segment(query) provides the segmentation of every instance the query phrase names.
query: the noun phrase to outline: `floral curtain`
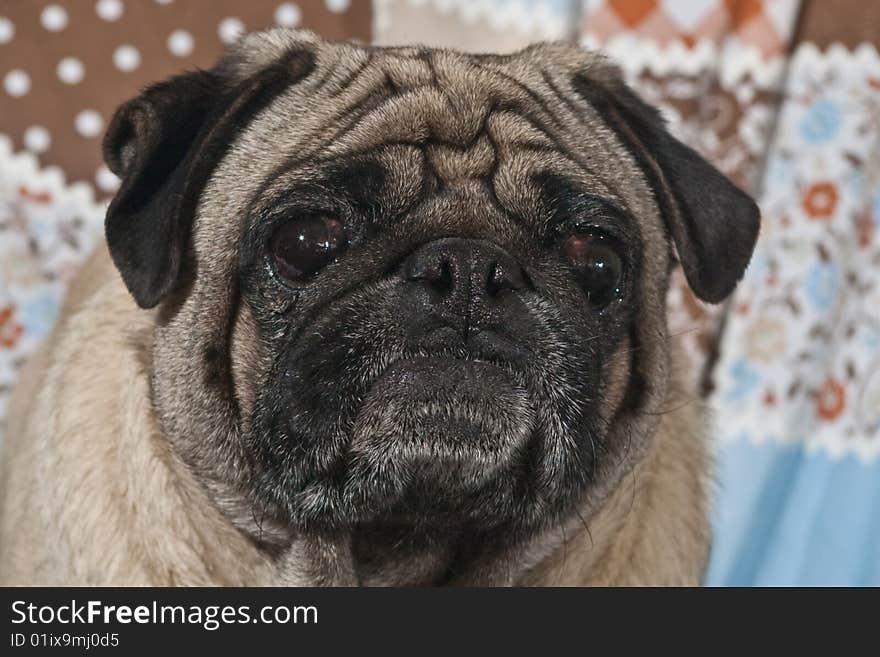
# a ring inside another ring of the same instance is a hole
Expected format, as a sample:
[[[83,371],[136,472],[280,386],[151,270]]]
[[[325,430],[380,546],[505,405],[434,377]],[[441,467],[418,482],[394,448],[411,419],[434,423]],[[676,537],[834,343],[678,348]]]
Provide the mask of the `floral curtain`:
[[[804,5],[784,77],[781,100],[757,191],[765,222],[760,242],[743,284],[736,293],[722,339],[713,398],[721,440],[722,487],[716,518],[716,546],[708,581],[720,584],[880,584],[880,355],[880,61],[876,48],[880,33],[880,6],[848,0],[841,2],[808,2]]]

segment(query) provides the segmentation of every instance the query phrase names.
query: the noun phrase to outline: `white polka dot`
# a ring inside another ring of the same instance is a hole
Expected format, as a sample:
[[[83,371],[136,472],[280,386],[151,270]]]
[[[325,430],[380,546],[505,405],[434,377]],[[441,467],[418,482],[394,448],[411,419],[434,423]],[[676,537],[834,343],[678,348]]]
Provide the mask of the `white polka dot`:
[[[277,7],[274,16],[276,24],[283,27],[295,27],[299,25],[302,17],[300,8],[297,4],[290,2],[284,2]]]
[[[117,69],[125,72],[129,72],[137,69],[141,62],[141,56],[136,47],[126,44],[118,47],[113,54],[113,62]]]
[[[44,126],[31,126],[24,131],[23,140],[27,149],[34,153],[43,153],[51,146],[51,137],[49,132]]]
[[[101,132],[103,128],[103,121],[100,115],[95,110],[87,109],[78,113],[75,119],[75,128],[80,135],[87,138],[97,137]]]
[[[98,0],[95,6],[96,13],[103,21],[113,22],[119,19],[122,15],[124,11],[124,6],[120,0]]]
[[[106,167],[106,165],[101,165],[96,172],[95,180],[100,189],[107,192],[115,191],[119,186],[119,178]]]
[[[5,44],[12,40],[15,32],[15,27],[12,21],[5,17],[0,17],[0,44]]]
[[[348,10],[350,4],[350,0],[325,0],[325,5],[329,11],[336,13],[342,13]]]
[[[84,66],[78,58],[72,57],[65,57],[59,63],[56,70],[59,79],[66,84],[72,85],[81,82],[84,76],[85,72]]]
[[[66,10],[58,5],[47,5],[41,13],[40,20],[43,27],[47,30],[54,32],[63,30],[68,25],[68,16]]]
[[[178,57],[185,57],[192,53],[194,46],[194,40],[191,34],[184,30],[176,30],[169,35],[167,42],[167,47],[172,54]]]
[[[220,38],[224,43],[229,44],[235,43],[245,32],[245,27],[243,23],[240,19],[233,17],[227,17],[220,21],[218,28],[218,34]]]
[[[31,86],[31,82],[27,73],[19,69],[16,69],[9,72],[4,79],[4,87],[7,93],[14,97],[21,97],[28,93]]]

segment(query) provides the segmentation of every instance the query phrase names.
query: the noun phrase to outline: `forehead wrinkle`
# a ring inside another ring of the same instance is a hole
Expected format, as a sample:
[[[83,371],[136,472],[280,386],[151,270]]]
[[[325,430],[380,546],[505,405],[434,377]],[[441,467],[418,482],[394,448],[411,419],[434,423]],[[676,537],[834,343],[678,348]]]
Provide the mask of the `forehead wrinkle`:
[[[495,110],[487,119],[486,128],[492,138],[497,141],[502,141],[511,146],[516,146],[526,149],[530,148],[534,150],[555,148],[555,143],[543,128],[529,118],[509,109],[501,107]]]
[[[388,81],[394,89],[412,89],[424,86],[436,86],[437,81],[430,53],[426,52],[424,56],[406,56],[390,54],[382,57],[380,65],[385,74]]]
[[[483,66],[473,57],[445,51],[422,51],[405,58],[398,52],[391,53],[378,49],[370,68],[375,67],[381,74],[371,76],[372,88],[351,102],[355,111],[366,105],[370,95],[378,96],[371,105],[335,134],[333,149],[354,148],[362,151],[369,145],[375,145],[376,135],[382,135],[394,141],[422,142],[431,139],[464,145],[472,143],[483,129],[485,120],[492,107],[504,105],[516,106],[534,115],[535,122],[560,122],[538,93],[496,67]],[[358,146],[351,146],[350,141],[358,141]]]
[[[517,90],[513,96],[520,104],[520,112],[528,107],[533,112],[538,109],[542,115],[549,120],[540,122],[552,124],[558,128],[564,126],[564,122],[559,117],[547,100],[540,95],[534,85],[517,77],[513,71],[509,71],[507,63],[503,66],[495,64],[483,64],[476,62],[475,66],[479,69],[495,76],[499,79],[504,81],[509,88]]]
[[[577,178],[597,192],[603,193],[626,207],[626,201],[613,181],[599,174],[586,157],[580,157],[576,151],[561,144],[541,126],[528,117],[507,110],[493,113],[487,122],[487,131],[497,151],[497,161],[495,174],[489,184],[495,185],[495,193],[506,205],[515,207],[519,215],[526,216],[535,210],[530,204],[534,199],[529,198],[522,190],[532,188],[530,175],[543,169],[561,172],[577,171]]]
[[[272,140],[290,125],[290,116],[296,114],[298,125],[284,144],[292,155],[268,177],[274,179],[296,168],[369,152],[392,143],[418,147],[441,182],[456,185],[477,177],[503,213],[530,205],[531,190],[522,186],[502,191],[506,181],[498,179],[502,161],[515,158],[537,167],[552,165],[554,169],[579,170],[578,178],[632,212],[629,201],[632,196],[607,177],[596,173],[596,167],[621,158],[614,136],[602,131],[602,121],[587,103],[577,103],[578,96],[559,102],[569,85],[552,63],[505,58],[490,60],[445,51],[356,48],[343,44],[323,44],[320,49],[325,72],[307,89],[294,90],[278,101],[278,113],[262,128]],[[611,168],[619,172],[628,166],[624,160]],[[551,73],[542,67],[537,64],[551,65]],[[525,157],[530,147],[535,153]]]
[[[343,59],[348,65],[344,67],[344,71],[336,78],[332,80],[332,89],[330,92],[330,97],[337,98],[341,96],[347,91],[358,88],[360,76],[370,67],[373,62],[374,56],[372,51],[358,49],[351,51],[351,56],[344,57],[341,53],[339,59]]]
[[[630,196],[617,185],[617,180],[625,180],[626,176],[599,174],[595,167],[597,159],[595,155],[599,152],[604,168],[610,161],[618,163],[618,167],[630,162],[627,152],[621,152],[620,146],[598,115],[590,116],[589,108],[578,106],[577,96],[572,89],[570,98],[565,97],[560,81],[553,81],[553,75],[545,68],[535,66],[535,62],[525,60],[514,67],[511,77],[519,74],[523,86],[534,89],[535,94],[541,93],[548,98],[547,104],[556,107],[556,124],[552,125],[537,121],[526,113],[511,112],[550,140],[558,151],[573,162],[603,188],[605,192],[614,196],[629,211],[633,211],[627,200]],[[571,135],[577,135],[578,139],[571,139]]]
[[[265,144],[266,148],[282,143],[289,154],[272,168],[272,172],[266,177],[265,184],[277,179],[286,172],[318,160],[330,159],[331,146],[340,140],[340,135],[356,126],[360,117],[368,112],[355,110],[365,100],[376,95],[385,73],[376,64],[372,51],[365,49],[353,48],[345,44],[331,44],[321,50],[335,52],[344,66],[339,66],[335,76],[322,86],[312,87],[307,94],[300,89],[291,89],[277,98],[270,111],[262,119],[255,121],[250,140],[254,145]],[[264,160],[259,149],[252,148],[250,158]],[[297,116],[295,130],[290,129],[290,116]],[[357,56],[353,60],[347,56],[353,53]]]
[[[546,88],[565,110],[565,114],[575,126],[580,126],[582,138],[573,149],[574,159],[588,170],[587,158],[596,160],[595,153],[601,157],[602,174],[591,172],[613,192],[622,208],[631,214],[641,214],[638,209],[644,209],[644,198],[654,199],[641,170],[630,152],[622,143],[600,114],[573,89],[570,76],[581,68],[593,68],[599,60],[593,54],[587,62],[565,58],[560,62],[548,60],[545,66],[535,71],[540,74],[540,81],[534,82]],[[637,180],[636,187],[642,187],[636,191],[632,184],[633,180]],[[624,189],[622,181],[630,181]]]
[[[483,134],[478,136],[473,144],[465,148],[458,148],[452,145],[441,143],[431,143],[424,146],[425,156],[429,158],[435,174],[448,184],[471,178],[479,178],[489,176],[495,168],[497,159],[496,148],[487,135]]]

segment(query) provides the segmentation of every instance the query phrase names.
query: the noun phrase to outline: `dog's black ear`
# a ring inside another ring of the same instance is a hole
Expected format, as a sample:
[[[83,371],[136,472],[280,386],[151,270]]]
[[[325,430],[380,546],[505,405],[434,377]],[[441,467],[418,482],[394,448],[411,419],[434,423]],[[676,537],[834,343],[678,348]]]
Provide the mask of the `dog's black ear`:
[[[593,107],[617,134],[641,167],[653,189],[668,230],[672,237],[689,284],[699,298],[712,303],[718,303],[731,293],[749,262],[759,231],[759,210],[753,199],[740,190],[695,151],[671,136],[658,110],[645,103],[617,76],[606,76],[600,81],[578,73],[572,80],[573,86]]]
[[[234,53],[221,60],[213,70],[185,73],[149,87],[138,97],[120,106],[111,122],[104,139],[103,151],[108,167],[121,178],[120,188],[108,209],[105,221],[105,232],[110,253],[127,287],[142,308],[154,307],[172,290],[178,278],[192,229],[200,194],[214,170],[234,141],[236,134],[247,127],[251,119],[288,87],[306,77],[314,68],[315,54],[298,43],[276,60],[232,83],[238,61]]]
[[[220,79],[210,71],[197,71],[183,74],[150,86],[140,96],[125,103],[114,114],[103,141],[103,156],[110,170],[122,179],[120,188],[110,205],[105,220],[105,231],[110,253],[127,287],[139,305],[145,308],[155,306],[172,287],[178,275],[184,250],[192,227],[192,216],[185,216],[182,208],[190,155],[222,92]]]

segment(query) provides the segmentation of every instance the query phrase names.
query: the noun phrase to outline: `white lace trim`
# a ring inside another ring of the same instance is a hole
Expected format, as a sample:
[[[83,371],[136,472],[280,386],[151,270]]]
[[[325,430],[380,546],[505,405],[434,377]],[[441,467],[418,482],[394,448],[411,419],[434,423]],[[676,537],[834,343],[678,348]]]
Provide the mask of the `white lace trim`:
[[[434,10],[442,14],[455,14],[462,23],[469,25],[483,24],[498,32],[513,30],[523,34],[549,40],[565,38],[569,25],[569,14],[555,12],[549,3],[541,3],[536,5],[525,0],[404,0],[410,5],[416,7],[430,6]],[[390,0],[375,0],[374,5],[374,33],[382,33],[392,21]]]
[[[847,405],[852,407],[852,419],[840,422],[835,426],[824,426],[816,421],[807,413],[801,418],[803,426],[792,426],[800,420],[790,414],[768,413],[760,419],[760,428],[756,422],[742,421],[734,408],[723,408],[724,401],[716,400],[718,421],[734,426],[732,430],[720,432],[724,443],[737,441],[743,439],[754,445],[802,445],[808,454],[822,453],[835,460],[854,456],[865,465],[876,463],[880,456],[880,438],[874,433],[865,433],[864,425],[876,422],[878,408],[872,400],[880,399],[880,355],[875,350],[861,356],[871,360],[855,388],[847,388]],[[805,80],[822,80],[822,87],[835,96],[844,96],[867,87],[866,80],[880,77],[880,54],[872,43],[863,43],[851,49],[840,43],[833,43],[823,50],[811,42],[803,42],[797,46],[791,57],[786,87],[797,88]],[[829,150],[836,153],[849,142],[829,145]],[[845,431],[846,427],[853,428],[849,436]],[[878,139],[875,134],[868,139]],[[866,106],[861,111],[870,111]],[[833,78],[833,83],[825,82]]]
[[[74,212],[79,212],[86,220],[101,222],[108,203],[96,201],[93,186],[84,182],[67,183],[64,172],[58,167],[52,166],[42,168],[34,155],[26,151],[14,152],[12,140],[6,135],[0,132],[0,198],[11,198],[16,194],[18,185],[25,185],[31,190],[37,192],[49,192],[53,197],[53,205],[62,205]]]
[[[679,40],[661,46],[653,39],[631,34],[620,34],[603,43],[591,35],[585,35],[581,40],[581,46],[604,52],[621,67],[628,77],[633,78],[647,72],[659,77],[677,74],[692,76],[711,71],[715,73],[724,87],[729,88],[748,76],[757,87],[767,89],[778,86],[785,64],[785,58],[781,56],[766,58],[757,47],[744,45],[736,39],[730,39],[719,45],[708,39],[700,39],[692,49]]]
[[[831,69],[845,72],[848,77],[855,73],[861,74],[867,73],[880,78],[880,55],[874,44],[865,42],[852,49],[840,43],[834,43],[830,45],[823,51],[811,42],[804,42],[797,47],[791,59],[791,69],[794,74],[803,69],[809,70],[814,77],[818,73],[823,73]]]
[[[773,433],[771,439],[765,431],[749,431],[741,433],[716,432],[717,439],[720,444],[731,444],[743,441],[758,447],[767,445],[790,446],[800,445],[808,455],[821,453],[833,460],[839,460],[852,456],[865,465],[871,465],[880,458],[880,441],[873,438],[848,438],[838,435],[830,438],[827,434],[817,438],[798,439],[791,432],[781,431]]]

